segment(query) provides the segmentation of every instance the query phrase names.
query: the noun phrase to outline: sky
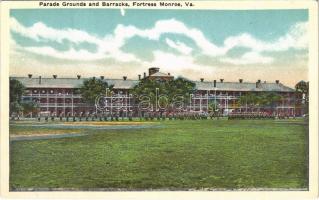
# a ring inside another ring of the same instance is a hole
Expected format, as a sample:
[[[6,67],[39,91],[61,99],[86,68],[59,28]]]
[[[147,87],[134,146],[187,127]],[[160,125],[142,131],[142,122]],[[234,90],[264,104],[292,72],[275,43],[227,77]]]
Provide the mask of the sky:
[[[308,10],[180,10],[86,9],[22,9],[10,11],[10,76],[26,76],[31,73],[35,76],[50,77],[55,73],[60,77],[75,77],[78,73],[85,77],[98,76],[102,75],[108,78],[121,78],[126,75],[130,79],[137,79],[138,75],[148,71],[148,67],[159,67],[162,72],[170,73],[175,76],[181,76],[194,80],[202,78],[206,81],[222,78],[226,81],[237,81],[241,78],[248,82],[254,82],[258,79],[269,82],[273,82],[278,79],[286,85],[293,86],[300,80],[308,80]]]

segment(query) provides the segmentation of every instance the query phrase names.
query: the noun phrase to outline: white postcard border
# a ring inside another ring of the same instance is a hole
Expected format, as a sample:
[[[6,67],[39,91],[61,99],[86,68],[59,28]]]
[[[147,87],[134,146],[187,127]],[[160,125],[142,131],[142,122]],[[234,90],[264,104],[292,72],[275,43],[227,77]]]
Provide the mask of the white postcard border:
[[[1,116],[0,121],[1,128],[0,141],[0,148],[1,152],[0,157],[1,166],[0,179],[1,188],[0,192],[1,196],[8,198],[43,198],[47,199],[56,198],[63,198],[72,199],[77,198],[81,199],[94,198],[121,199],[208,199],[214,198],[223,199],[282,199],[286,198],[293,199],[300,199],[313,198],[318,195],[318,7],[317,2],[313,1],[193,1],[196,7],[169,8],[164,9],[212,9],[217,10],[272,9],[308,9],[309,13],[309,80],[310,84],[309,105],[309,177],[309,191],[218,191],[210,192],[206,191],[184,192],[153,191],[141,192],[109,192],[105,191],[93,192],[64,192],[60,191],[48,192],[9,192],[9,95],[9,18],[9,9],[61,9],[65,8],[72,9],[82,8],[84,7],[39,7],[39,1],[1,1],[1,63],[0,72],[1,76],[0,83],[0,92],[1,96],[0,107]],[[121,9],[118,7],[91,7],[95,9]],[[135,7],[132,9],[163,9],[163,7],[157,7],[153,8],[145,7]],[[178,2],[176,1],[165,1],[168,2]],[[124,8],[128,10],[133,8]],[[90,7],[85,7],[85,8],[90,9]]]

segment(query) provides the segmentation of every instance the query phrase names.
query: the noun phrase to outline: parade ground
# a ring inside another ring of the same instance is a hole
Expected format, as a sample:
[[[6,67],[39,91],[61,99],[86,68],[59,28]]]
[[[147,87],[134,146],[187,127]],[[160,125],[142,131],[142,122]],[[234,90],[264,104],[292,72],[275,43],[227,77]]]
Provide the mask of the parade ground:
[[[79,122],[53,121],[22,120],[10,122],[10,190],[55,190],[59,189],[72,190],[202,190],[256,189],[271,190],[274,189],[307,190],[308,184],[308,124],[302,119],[231,120],[221,118],[202,120],[165,120],[141,121],[137,119],[120,121],[85,121]]]

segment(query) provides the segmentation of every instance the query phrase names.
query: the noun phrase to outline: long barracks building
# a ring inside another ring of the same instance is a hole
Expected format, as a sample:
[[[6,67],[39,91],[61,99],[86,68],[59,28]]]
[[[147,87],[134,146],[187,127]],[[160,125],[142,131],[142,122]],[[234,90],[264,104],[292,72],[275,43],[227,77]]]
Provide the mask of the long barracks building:
[[[281,96],[280,102],[276,102],[275,115],[298,116],[302,115],[301,102],[301,97],[296,95],[295,90],[284,85],[277,80],[273,82],[267,82],[259,80],[255,82],[245,82],[241,79],[236,82],[227,82],[223,79],[211,81],[207,81],[201,79],[198,81],[193,81],[196,86],[196,92],[191,95],[189,104],[186,109],[198,112],[207,112],[209,107],[209,103],[213,101],[223,115],[227,115],[231,113],[256,112],[267,112],[270,108],[258,108],[245,105],[239,104],[239,100],[240,96],[250,93],[273,92]],[[33,101],[38,102],[40,108],[40,112],[43,112],[60,116],[70,115],[74,116],[80,113],[92,113],[96,112],[96,108],[87,104],[82,100],[79,89],[86,78],[82,78],[79,74],[73,78],[60,78],[55,75],[49,78],[39,76],[34,78],[31,73],[25,77],[10,77],[19,81],[27,88],[23,97],[23,101]],[[133,87],[142,79],[149,79],[157,81],[165,81],[175,79],[168,73],[161,73],[157,67],[149,68],[148,76],[145,72],[143,76],[139,75],[137,80],[128,79],[124,75],[122,79],[108,79],[103,76],[98,77],[102,80],[113,86],[112,94],[108,99],[108,111],[113,112],[118,112],[119,108],[127,114],[128,111],[136,111],[137,106],[134,103],[134,99],[130,92]]]

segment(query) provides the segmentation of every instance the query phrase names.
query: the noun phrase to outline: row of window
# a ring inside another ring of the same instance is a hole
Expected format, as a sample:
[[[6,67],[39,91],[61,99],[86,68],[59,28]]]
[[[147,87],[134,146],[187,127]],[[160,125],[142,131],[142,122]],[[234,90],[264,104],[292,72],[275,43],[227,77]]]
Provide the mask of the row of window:
[[[44,89],[27,89],[26,92],[28,94],[32,93],[33,94],[55,94],[55,93],[61,94],[65,93],[63,94],[67,94],[67,95],[72,93],[72,91],[69,90],[64,92],[60,90],[59,90],[56,92],[56,91],[52,89],[48,90]],[[74,94],[78,94],[80,92],[76,91],[73,91],[73,95]]]

